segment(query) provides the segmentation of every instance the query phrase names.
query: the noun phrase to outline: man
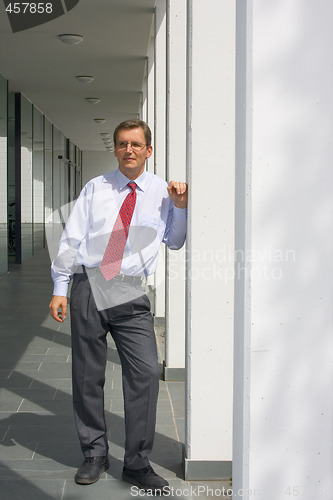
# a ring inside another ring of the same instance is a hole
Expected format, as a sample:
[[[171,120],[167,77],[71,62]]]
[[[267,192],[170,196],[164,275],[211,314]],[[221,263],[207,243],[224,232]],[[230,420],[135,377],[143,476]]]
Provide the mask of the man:
[[[58,256],[52,264],[52,275],[54,282],[54,294],[50,304],[50,315],[61,323],[66,317],[68,283],[74,273],[71,298],[73,402],[75,419],[81,446],[85,459],[74,478],[77,484],[92,484],[109,466],[104,407],[104,389],[107,347],[106,336],[110,332],[116,344],[122,365],[126,441],[122,479],[147,491],[163,490],[169,484],[154,472],[149,463],[148,456],[152,448],[154,438],[159,377],[156,343],[149,300],[143,288],[147,276],[155,272],[159,247],[163,241],[169,248],[178,249],[184,244],[186,232],[187,184],[180,182],[166,182],[145,170],[145,162],[152,154],[151,133],[147,124],[140,120],[129,120],[119,124],[114,133],[114,153],[118,161],[118,169],[89,181],[83,189],[72,211],[61,239]]]

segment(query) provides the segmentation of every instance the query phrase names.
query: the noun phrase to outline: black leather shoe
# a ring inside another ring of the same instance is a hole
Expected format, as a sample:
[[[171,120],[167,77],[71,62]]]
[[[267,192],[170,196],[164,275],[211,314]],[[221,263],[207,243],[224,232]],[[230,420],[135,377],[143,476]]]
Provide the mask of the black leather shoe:
[[[138,470],[131,470],[124,466],[122,476],[123,480],[137,486],[141,489],[146,491],[150,491],[161,494],[166,493],[169,489],[169,485],[167,481],[160,476],[156,474],[150,465]]]
[[[78,469],[74,479],[76,483],[84,485],[91,484],[95,482],[100,478],[101,474],[109,468],[109,462],[107,456],[97,456],[95,457],[87,457]]]

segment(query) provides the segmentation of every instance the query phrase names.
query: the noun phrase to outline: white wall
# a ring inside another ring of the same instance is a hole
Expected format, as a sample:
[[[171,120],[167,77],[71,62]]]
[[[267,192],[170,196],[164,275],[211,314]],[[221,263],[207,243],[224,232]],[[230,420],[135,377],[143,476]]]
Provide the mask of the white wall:
[[[91,179],[95,177],[115,169],[117,168],[117,162],[113,152],[89,151],[82,151],[82,187]]]
[[[333,231],[333,140],[333,69],[331,63],[333,5],[330,0],[282,0],[275,2],[256,0],[253,4],[253,36],[246,41],[249,48],[253,40],[252,80],[248,80],[248,94],[252,93],[252,103],[248,101],[248,118],[252,116],[252,139],[247,149],[252,149],[251,210],[246,213],[245,225],[250,224],[251,255],[244,255],[246,271],[251,270],[249,316],[244,308],[245,389],[243,400],[249,420],[245,418],[242,429],[235,429],[235,442],[243,437],[243,455],[249,457],[249,463],[244,462],[243,484],[235,478],[234,489],[241,485],[251,490],[244,498],[279,500],[284,498],[315,499],[333,499],[332,427],[333,415],[333,323],[332,312],[333,294],[332,279]],[[234,462],[234,469],[240,465],[239,453]],[[251,351],[247,360],[246,347],[249,342]]]

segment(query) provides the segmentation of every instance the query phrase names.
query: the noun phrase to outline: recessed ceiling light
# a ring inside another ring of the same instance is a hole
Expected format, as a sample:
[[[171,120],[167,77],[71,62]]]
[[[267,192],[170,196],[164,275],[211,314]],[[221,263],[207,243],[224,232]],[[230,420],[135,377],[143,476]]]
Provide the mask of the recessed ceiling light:
[[[64,43],[70,44],[71,45],[75,45],[83,41],[83,36],[75,34],[61,34],[59,35],[58,36],[59,40],[60,40]]]
[[[103,137],[110,137],[110,133],[104,132],[103,132],[99,134]]]
[[[94,121],[98,124],[102,124],[106,123],[106,119],[100,118],[95,118]]]
[[[99,98],[96,97],[92,98],[85,98],[86,102],[93,104],[96,104],[100,102],[102,100]]]
[[[75,77],[80,83],[89,84],[94,81],[95,78],[93,76],[77,75],[79,76],[75,76]]]
[[[110,152],[114,151],[115,150],[111,147],[107,147],[106,150]]]

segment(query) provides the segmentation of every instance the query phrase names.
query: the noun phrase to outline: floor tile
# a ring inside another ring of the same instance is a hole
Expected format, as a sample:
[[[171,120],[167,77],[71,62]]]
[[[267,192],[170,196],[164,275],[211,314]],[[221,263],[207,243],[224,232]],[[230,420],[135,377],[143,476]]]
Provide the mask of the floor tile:
[[[49,480],[37,479],[31,480],[19,478],[15,479],[15,478],[8,480],[0,480],[0,498],[3,500],[16,500],[20,499],[33,500],[61,500],[63,493],[65,480]]]
[[[5,458],[7,463],[10,460],[19,460],[17,459],[26,460],[31,460],[37,445],[37,441],[32,441],[28,439],[23,443],[18,443],[13,440],[6,439],[6,445],[0,443],[0,456]]]
[[[15,401],[14,400],[10,401],[2,401],[0,398],[0,412],[17,412],[23,400],[21,398],[17,398],[19,399]]]
[[[100,479],[98,482],[88,487],[81,486],[74,483],[74,481],[66,481],[65,486],[63,500],[94,500],[109,499],[113,498],[119,500],[128,500],[132,498],[130,494],[130,485],[121,480],[111,479]]]

